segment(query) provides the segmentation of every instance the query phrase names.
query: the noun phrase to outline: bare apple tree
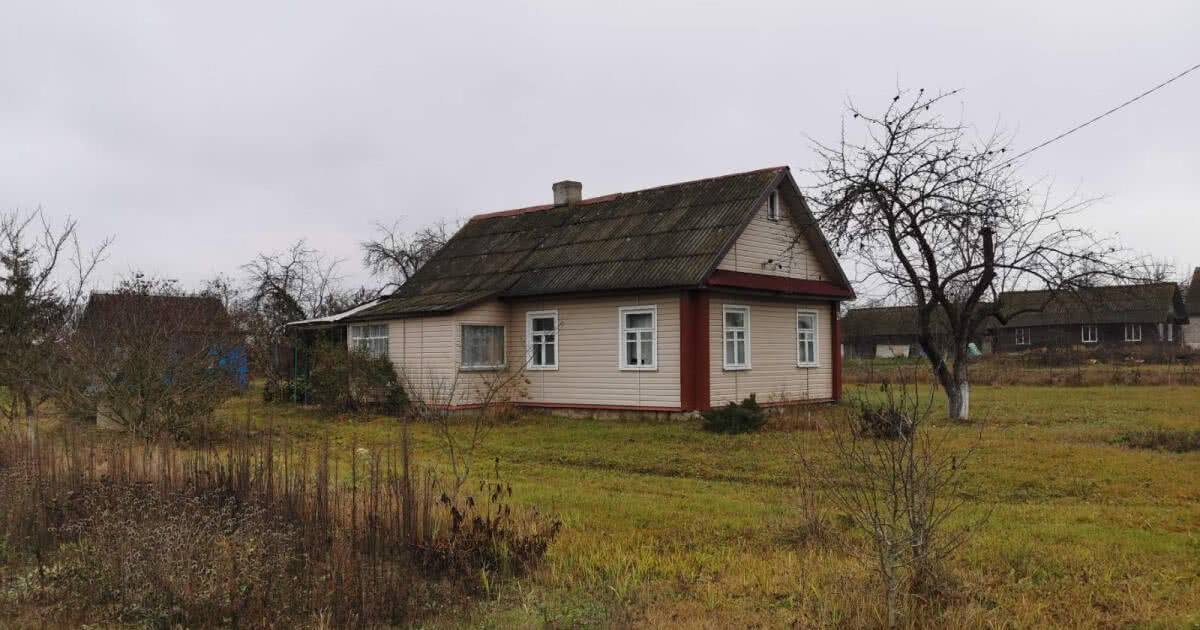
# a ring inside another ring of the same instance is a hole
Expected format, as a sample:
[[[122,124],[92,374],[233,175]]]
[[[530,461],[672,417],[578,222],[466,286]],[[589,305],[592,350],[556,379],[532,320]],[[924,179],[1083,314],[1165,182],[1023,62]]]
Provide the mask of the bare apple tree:
[[[76,221],[69,218],[56,227],[40,210],[30,212],[11,212],[0,215],[0,289],[0,399],[0,411],[13,425],[24,416],[31,443],[36,439],[36,410],[53,395],[51,382],[63,360],[62,345],[68,335],[95,268],[103,258],[111,240],[107,239],[89,251],[80,246]]]
[[[841,254],[851,254],[862,267],[858,280],[907,298],[916,306],[919,343],[949,401],[950,418],[964,420],[969,416],[968,345],[992,317],[1003,323],[1021,313],[996,302],[1000,291],[1027,288],[1050,289],[1050,296],[1114,279],[1143,278],[1142,264],[1131,259],[1110,240],[1072,223],[1089,202],[1076,200],[1052,201],[1049,192],[1024,183],[1015,173],[1007,138],[999,133],[979,137],[966,123],[945,121],[939,111],[956,91],[930,95],[921,90],[899,92],[879,116],[866,113],[852,103],[847,106],[852,119],[863,124],[861,139],[850,139],[844,130],[837,145],[815,144],[822,165],[811,173],[816,181],[809,195],[817,210],[816,215]]]
[[[404,284],[438,251],[443,247],[455,231],[444,222],[440,222],[422,229],[410,235],[402,233],[397,223],[390,226],[380,223],[376,223],[377,238],[360,243],[363,253],[363,263],[373,276],[385,278],[387,283],[381,288],[381,293],[396,289]]]

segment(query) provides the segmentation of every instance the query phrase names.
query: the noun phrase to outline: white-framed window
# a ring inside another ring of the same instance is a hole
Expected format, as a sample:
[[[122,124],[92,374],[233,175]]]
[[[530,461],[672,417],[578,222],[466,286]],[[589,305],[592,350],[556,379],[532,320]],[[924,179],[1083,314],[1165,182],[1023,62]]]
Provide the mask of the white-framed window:
[[[767,218],[772,221],[778,220],[778,195],[777,191],[773,191],[768,195],[767,208]]]
[[[1081,338],[1083,343],[1097,343],[1099,339],[1098,327],[1095,325],[1083,325],[1081,328]]]
[[[620,307],[618,311],[619,323],[619,369],[624,370],[655,370],[657,366],[657,309],[655,305],[643,306]]]
[[[723,367],[727,370],[742,370],[751,368],[751,329],[750,310],[749,306],[724,305],[722,309],[723,313]]]
[[[1015,345],[1030,345],[1030,333],[1028,328],[1016,328],[1014,331],[1014,341]]]
[[[536,312],[527,312],[527,326],[526,345],[528,360],[528,370],[558,370],[558,363],[560,339],[558,329],[558,311],[538,311]]]
[[[379,358],[388,356],[388,325],[383,323],[378,325],[350,325],[350,348],[354,351],[364,352],[373,357]]]
[[[1174,342],[1174,324],[1169,322],[1166,326],[1167,334],[1167,342]]]
[[[817,329],[818,317],[816,311],[796,310],[796,335],[797,347],[796,362],[798,367],[816,367],[818,363],[818,352]]]
[[[1129,342],[1138,342],[1142,341],[1142,328],[1141,324],[1124,324],[1124,341]]]
[[[461,324],[461,368],[469,370],[486,370],[503,368],[505,364],[504,335],[504,325],[468,324]]]

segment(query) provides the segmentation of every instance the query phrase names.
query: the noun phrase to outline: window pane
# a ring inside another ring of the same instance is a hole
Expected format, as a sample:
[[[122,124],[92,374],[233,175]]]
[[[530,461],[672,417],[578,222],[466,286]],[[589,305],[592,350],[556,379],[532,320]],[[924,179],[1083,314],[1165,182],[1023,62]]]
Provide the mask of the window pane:
[[[745,313],[738,311],[730,311],[725,313],[726,326],[733,328],[742,328],[745,324]]]
[[[626,365],[632,366],[637,365],[637,342],[631,340],[626,343]]]
[[[503,326],[462,326],[462,362],[464,366],[473,367],[499,366],[504,363],[503,344]]]
[[[653,325],[653,315],[650,313],[629,313],[625,315],[626,328],[651,328]]]
[[[554,331],[554,317],[537,317],[532,320],[532,330],[537,331]]]
[[[797,321],[797,325],[799,329],[806,330],[810,330],[814,327],[813,320],[814,319],[812,315],[799,315]]]
[[[725,350],[726,354],[726,363],[733,363],[735,354],[735,342],[731,340],[726,342],[726,346]]]
[[[547,343],[544,347],[544,361],[543,365],[556,365],[555,350],[555,345],[552,343]]]
[[[737,364],[742,365],[746,364],[745,349],[745,342],[737,343]]]
[[[653,354],[652,349],[652,341],[645,339],[641,343],[641,355],[639,358],[641,365],[650,365]]]

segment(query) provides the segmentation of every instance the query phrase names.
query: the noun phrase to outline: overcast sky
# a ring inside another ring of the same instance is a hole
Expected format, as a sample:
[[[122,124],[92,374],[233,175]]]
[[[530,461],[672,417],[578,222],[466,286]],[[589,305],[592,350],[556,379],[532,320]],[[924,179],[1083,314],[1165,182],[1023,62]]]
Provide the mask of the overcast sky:
[[[848,97],[868,108],[884,107],[896,88],[962,89],[962,115],[986,131],[999,124],[1015,133],[1017,149],[1037,144],[1200,61],[1200,3],[1068,2],[911,3],[691,2],[453,2],[69,2],[0,0],[0,210],[42,208],[53,217],[77,216],[86,241],[115,236],[112,254],[98,278],[103,286],[133,268],[195,284],[218,272],[232,273],[258,251],[280,249],[300,238],[330,255],[345,258],[350,281],[365,282],[357,247],[378,220],[414,229],[438,220],[550,201],[555,180],[577,178],[590,196],[781,164],[801,169],[815,165],[808,138],[835,140]],[[1125,245],[1184,267],[1199,264],[1200,82],[1199,71],[1123,111],[1031,156],[1022,173],[1054,180],[1060,190],[1105,198],[1080,219],[1102,232],[1118,232]]]

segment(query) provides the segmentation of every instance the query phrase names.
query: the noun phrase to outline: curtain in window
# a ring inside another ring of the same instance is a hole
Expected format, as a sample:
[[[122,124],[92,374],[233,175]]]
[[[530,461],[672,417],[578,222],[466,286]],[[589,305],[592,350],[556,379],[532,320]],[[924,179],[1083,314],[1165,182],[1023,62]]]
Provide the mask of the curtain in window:
[[[463,325],[462,330],[462,366],[467,367],[498,367],[504,365],[504,330],[502,326],[491,326]]]

